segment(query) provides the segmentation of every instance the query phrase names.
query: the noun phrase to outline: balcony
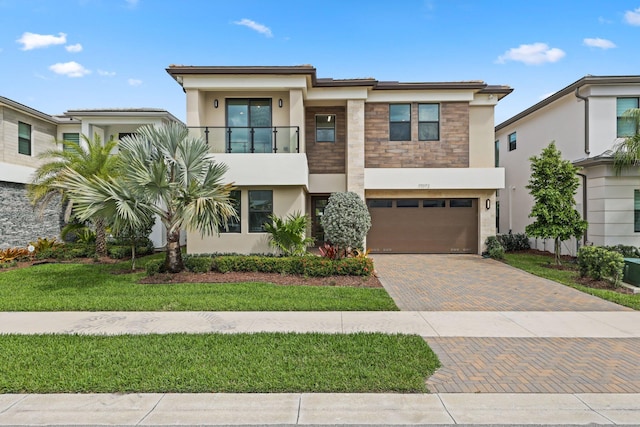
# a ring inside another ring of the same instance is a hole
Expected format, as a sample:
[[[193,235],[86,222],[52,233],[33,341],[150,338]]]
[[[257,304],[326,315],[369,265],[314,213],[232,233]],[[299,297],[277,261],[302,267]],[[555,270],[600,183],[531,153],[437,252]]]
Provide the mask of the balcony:
[[[202,137],[210,147],[210,152],[215,153],[300,153],[300,130],[298,126],[254,127],[238,127],[204,126],[202,127],[189,127],[190,135],[198,137]]]

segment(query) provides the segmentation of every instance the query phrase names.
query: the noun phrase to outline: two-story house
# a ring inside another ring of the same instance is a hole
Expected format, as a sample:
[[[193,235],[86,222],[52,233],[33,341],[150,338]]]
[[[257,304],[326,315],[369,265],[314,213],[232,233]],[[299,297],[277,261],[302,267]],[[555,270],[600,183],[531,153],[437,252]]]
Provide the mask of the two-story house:
[[[499,233],[522,233],[534,219],[528,217],[534,202],[526,187],[531,173],[529,157],[540,155],[543,148],[553,141],[562,153],[562,157],[580,167],[579,177],[581,185],[576,194],[576,208],[589,223],[587,234],[578,242],[574,239],[563,243],[563,253],[575,255],[579,244],[612,245],[620,244],[640,246],[640,174],[638,168],[632,168],[617,177],[613,169],[612,150],[617,142],[637,131],[631,122],[621,116],[628,108],[638,108],[640,96],[640,76],[585,76],[527,109],[496,126],[496,149],[499,153],[499,165],[505,169],[505,190],[499,192]],[[532,240],[533,247],[543,250],[553,251],[553,241]]]
[[[494,167],[494,108],[498,101],[512,91],[509,87],[489,85],[481,81],[422,83],[382,82],[372,78],[352,79],[317,78],[314,66],[271,66],[171,66],[166,70],[180,85],[186,94],[187,124],[193,133],[206,139],[215,158],[229,167],[225,178],[236,185],[233,197],[240,217],[218,236],[204,237],[197,233],[188,234],[188,253],[232,252],[257,253],[270,251],[263,225],[272,214],[283,217],[296,212],[309,214],[312,224],[311,234],[319,244],[324,240],[320,220],[330,193],[352,190],[366,201],[372,217],[372,226],[366,238],[367,247],[373,252],[408,253],[480,253],[486,236],[495,234],[495,192],[504,186],[504,169]]]
[[[40,237],[54,238],[59,236],[63,221],[60,205],[51,204],[40,216],[31,205],[26,195],[26,185],[31,182],[33,173],[43,162],[37,157],[41,152],[63,148],[54,142],[65,140],[83,144],[81,134],[93,137],[97,134],[102,140],[117,139],[134,132],[139,127],[146,124],[158,125],[179,120],[165,110],[144,108],[138,109],[69,110],[61,115],[49,115],[4,97],[0,97],[0,247],[23,247]],[[166,245],[166,237],[158,221],[150,237],[157,248]]]

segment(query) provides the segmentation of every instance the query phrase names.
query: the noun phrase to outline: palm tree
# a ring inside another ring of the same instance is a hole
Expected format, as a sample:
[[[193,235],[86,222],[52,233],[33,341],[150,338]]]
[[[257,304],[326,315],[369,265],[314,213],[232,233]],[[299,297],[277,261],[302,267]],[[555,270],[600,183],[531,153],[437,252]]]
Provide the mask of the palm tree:
[[[633,108],[624,112],[622,117],[629,121],[633,121],[635,125],[635,133],[632,135],[617,143],[614,147],[613,161],[614,170],[617,175],[621,174],[624,169],[640,165],[640,134],[638,130],[640,126],[640,108]]]
[[[115,228],[140,227],[150,216],[157,215],[166,229],[167,243],[164,270],[172,273],[184,270],[180,245],[180,233],[182,228],[198,231],[204,235],[217,234],[236,213],[229,198],[233,185],[221,183],[227,169],[226,165],[214,162],[206,144],[201,138],[190,137],[188,130],[184,125],[173,123],[162,127],[142,126],[134,135],[123,138],[120,145],[120,175],[115,178],[92,177],[88,178],[69,169],[63,184],[67,187],[79,218],[90,218],[95,215],[112,217]]]
[[[98,177],[105,178],[111,174],[115,173],[116,157],[111,153],[117,145],[117,141],[111,140],[102,145],[100,138],[96,133],[92,139],[82,134],[83,144],[69,141],[55,142],[61,144],[63,149],[51,149],[40,154],[38,158],[45,161],[35,172],[32,182],[28,186],[28,196],[33,204],[41,211],[59,196],[62,206],[68,201],[68,194],[66,188],[62,185],[58,185],[65,179],[66,171],[71,170],[86,178]],[[98,256],[106,256],[106,221],[104,216],[94,216],[90,218],[94,225],[96,233],[96,252]],[[73,206],[72,202],[66,204],[65,221],[69,220]]]

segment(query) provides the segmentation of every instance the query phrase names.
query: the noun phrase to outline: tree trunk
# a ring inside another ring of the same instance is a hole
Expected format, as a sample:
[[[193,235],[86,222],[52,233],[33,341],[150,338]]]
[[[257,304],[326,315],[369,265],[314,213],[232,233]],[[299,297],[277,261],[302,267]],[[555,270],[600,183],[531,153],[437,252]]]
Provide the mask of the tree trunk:
[[[184,266],[181,253],[180,242],[180,231],[179,229],[172,233],[167,229],[167,242],[165,264],[165,271],[172,273],[176,273],[180,272],[184,270]]]
[[[96,255],[99,257],[107,257],[106,232],[106,223],[104,218],[97,218],[94,220],[94,224],[96,232]]]
[[[135,271],[135,259],[136,253],[135,255],[136,243],[134,238],[132,241],[132,247],[131,245],[132,252],[131,250],[132,254],[131,262],[132,268],[131,266],[132,271]]]
[[[560,253],[561,251],[561,243],[559,239],[560,238],[556,238],[554,242],[555,262],[556,265],[561,265]]]

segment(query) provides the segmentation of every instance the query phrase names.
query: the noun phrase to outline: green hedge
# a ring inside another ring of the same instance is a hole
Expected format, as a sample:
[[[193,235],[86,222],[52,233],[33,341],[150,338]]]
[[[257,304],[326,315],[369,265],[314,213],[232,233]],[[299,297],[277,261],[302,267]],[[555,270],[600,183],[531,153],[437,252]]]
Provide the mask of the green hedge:
[[[605,279],[617,285],[622,278],[624,266],[624,260],[623,255],[618,252],[603,247],[593,246],[584,246],[579,249],[577,259],[579,270],[581,277],[587,276],[597,280]]]
[[[234,271],[249,272],[258,272],[288,274],[295,274],[313,277],[322,277],[338,275],[363,276],[370,276],[373,272],[373,261],[369,258],[346,258],[334,260],[314,256],[292,257],[241,256],[221,256],[213,258],[203,257],[202,266],[211,260],[211,269],[222,273]],[[191,272],[195,262],[196,257],[190,257],[188,263],[185,260],[185,264]]]

